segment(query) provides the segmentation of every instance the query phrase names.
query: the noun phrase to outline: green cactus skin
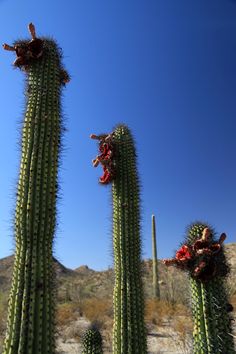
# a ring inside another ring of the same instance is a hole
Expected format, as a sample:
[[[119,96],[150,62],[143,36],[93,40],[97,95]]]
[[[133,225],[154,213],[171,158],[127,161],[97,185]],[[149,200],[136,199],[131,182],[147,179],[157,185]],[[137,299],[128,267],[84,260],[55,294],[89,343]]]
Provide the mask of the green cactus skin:
[[[146,338],[146,329],[144,323],[144,308],[143,289],[141,277],[141,251],[140,228],[140,197],[139,184],[136,163],[136,156],[134,144],[132,136],[128,128],[123,125],[119,125],[114,132],[115,160],[116,177],[112,183],[113,205],[113,236],[115,282],[113,299],[114,303],[113,351],[116,354],[144,354],[147,352]]]
[[[194,325],[193,338],[194,336],[194,354],[216,354],[220,353],[225,354],[231,354],[235,353],[230,320],[227,310],[227,297],[223,277],[219,275],[206,282],[203,282],[192,277],[190,277],[191,290],[192,306]],[[210,227],[202,223],[196,223],[191,226],[188,231],[187,242],[190,245],[194,243],[197,239],[201,238],[203,230],[207,227],[210,229],[214,240],[214,232]],[[221,261],[225,262],[223,251]]]
[[[155,215],[152,215],[152,256],[153,274],[153,297],[156,299],[160,300],[160,289],[158,281],[159,277],[158,276],[158,266],[157,253],[156,236],[156,232]]]
[[[24,68],[27,72],[27,85],[26,90],[27,102],[22,133],[21,158],[15,216],[15,232],[16,248],[12,284],[9,301],[7,333],[5,339],[3,354],[51,354],[55,352],[54,329],[54,291],[53,282],[54,278],[52,252],[56,215],[57,179],[58,163],[61,133],[60,97],[62,80],[62,72],[60,51],[54,41],[43,37],[43,56],[29,62]],[[21,41],[20,46],[29,43],[28,41]],[[21,67],[21,57],[17,62],[17,66]],[[5,45],[5,50],[10,46]]]
[[[103,354],[102,343],[102,337],[98,329],[94,326],[93,326],[87,330],[84,334],[82,338],[82,342],[83,350],[82,354]]]

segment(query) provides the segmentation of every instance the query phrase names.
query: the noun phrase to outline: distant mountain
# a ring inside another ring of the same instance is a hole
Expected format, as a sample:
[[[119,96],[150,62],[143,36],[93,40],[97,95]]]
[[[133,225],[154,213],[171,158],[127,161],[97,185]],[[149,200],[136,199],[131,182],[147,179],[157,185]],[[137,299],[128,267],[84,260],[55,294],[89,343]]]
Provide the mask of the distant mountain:
[[[108,298],[112,297],[114,278],[113,269],[109,269],[104,271],[97,271],[90,269],[87,265],[83,265],[73,270],[67,268],[54,258],[54,263],[57,281],[58,297],[58,302],[69,301],[74,301],[86,298],[94,297],[101,298],[105,297]],[[173,267],[168,267],[164,266],[160,259],[159,264],[159,280],[161,292],[161,296],[169,301],[186,303],[188,300],[188,284],[186,274]],[[14,256],[8,256],[0,260],[0,293],[7,294],[10,289],[11,277],[13,268]],[[225,244],[225,249],[227,258],[231,267],[231,274],[229,278],[230,288],[231,293],[236,293],[236,283],[235,279],[236,271],[236,243]],[[152,291],[152,260],[143,260],[143,278],[145,293],[146,297],[151,297]]]

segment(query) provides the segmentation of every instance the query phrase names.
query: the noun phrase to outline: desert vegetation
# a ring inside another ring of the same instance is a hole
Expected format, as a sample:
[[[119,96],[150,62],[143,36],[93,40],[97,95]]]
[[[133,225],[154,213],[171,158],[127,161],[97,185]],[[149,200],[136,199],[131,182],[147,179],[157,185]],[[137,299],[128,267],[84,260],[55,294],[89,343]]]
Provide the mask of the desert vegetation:
[[[114,276],[112,268],[101,272],[94,271],[83,265],[75,270],[68,269],[54,259],[55,271],[57,278],[56,334],[58,354],[82,353],[82,338],[85,331],[92,323],[97,323],[103,337],[104,354],[112,353],[112,337],[113,313],[112,292]],[[145,298],[145,321],[148,333],[148,353],[159,353],[168,347],[171,353],[188,354],[192,353],[192,332],[193,324],[187,274],[173,267],[166,268],[162,262],[158,260],[160,291],[161,300],[153,299],[152,274],[152,260],[142,261],[142,269]],[[0,319],[1,337],[1,346],[6,328],[7,306],[11,275],[13,267],[13,257],[9,257],[0,261],[1,286],[0,307],[1,315]],[[230,298],[230,302],[235,308],[236,304],[235,269],[236,264],[235,253],[235,244],[226,245],[226,254],[231,266],[232,271],[228,278],[228,286]]]

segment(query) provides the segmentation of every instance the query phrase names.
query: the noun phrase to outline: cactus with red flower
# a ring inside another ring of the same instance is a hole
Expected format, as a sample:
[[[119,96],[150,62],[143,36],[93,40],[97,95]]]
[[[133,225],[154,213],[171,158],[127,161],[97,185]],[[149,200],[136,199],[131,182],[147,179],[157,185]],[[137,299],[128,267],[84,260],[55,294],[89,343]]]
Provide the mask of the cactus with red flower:
[[[68,75],[62,67],[60,50],[53,40],[45,38],[37,38],[34,25],[30,23],[29,28],[32,40],[22,40],[17,42],[12,46],[4,44],[4,49],[15,53],[17,57],[13,65],[25,71],[27,78],[26,94],[27,100],[22,132],[21,159],[15,217],[15,232],[16,248],[13,274],[8,311],[8,321],[3,354],[53,354],[55,350],[54,329],[55,316],[54,305],[54,278],[52,250],[56,217],[56,211],[58,162],[62,129],[62,120],[60,110],[60,98],[61,88],[69,79]]]
[[[178,268],[188,271],[190,275],[191,293],[194,327],[193,335],[194,341],[194,354],[210,354],[223,353],[231,354],[235,353],[230,319],[228,313],[229,306],[224,281],[229,271],[229,268],[224,254],[223,243],[226,238],[224,233],[216,240],[214,231],[208,226],[202,223],[196,223],[189,227],[186,241],[176,253],[174,258],[164,260],[165,265],[174,265]]]
[[[136,165],[136,154],[133,139],[130,131],[125,125],[119,125],[112,134],[98,136],[92,135],[91,137],[99,140],[99,149],[100,153],[93,162],[94,167],[101,163],[104,173],[100,179],[100,183],[105,184],[112,183],[113,207],[113,236],[114,258],[115,283],[113,296],[114,306],[113,347],[114,354],[144,354],[147,352],[146,335],[146,330],[144,322],[144,307],[143,288],[141,276],[141,251],[140,228],[140,203],[138,175]]]

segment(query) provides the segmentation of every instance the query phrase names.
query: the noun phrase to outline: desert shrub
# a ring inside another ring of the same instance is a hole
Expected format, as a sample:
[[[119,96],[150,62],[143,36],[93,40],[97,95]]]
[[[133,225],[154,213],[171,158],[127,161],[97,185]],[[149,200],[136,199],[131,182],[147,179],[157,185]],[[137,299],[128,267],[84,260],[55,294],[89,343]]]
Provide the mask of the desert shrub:
[[[155,325],[160,325],[168,318],[174,315],[174,306],[169,303],[166,301],[154,299],[147,299],[145,305],[145,320],[147,323],[151,323]]]
[[[58,326],[62,326],[66,325],[70,322],[74,320],[78,317],[78,305],[75,303],[62,303],[64,304],[60,304],[57,306],[56,315],[56,322]]]
[[[0,336],[2,336],[5,332],[6,328],[7,314],[7,306],[8,298],[6,294],[1,292],[0,293]]]
[[[191,317],[192,315],[191,308],[188,306],[184,305],[180,303],[176,303],[178,304],[174,304],[173,307],[174,315],[177,316],[182,316]]]
[[[169,268],[165,267],[163,271],[163,282],[164,286],[161,287],[161,299],[173,305],[178,304],[178,303],[185,304],[189,302],[189,282],[187,278],[187,274],[183,273],[184,272],[181,273],[180,271],[173,267]]]
[[[2,352],[3,340],[6,329],[7,317],[7,309],[8,295],[2,292],[0,292],[0,352]]]
[[[173,328],[176,334],[177,335],[173,338],[177,346],[181,351],[181,353],[186,354],[192,353],[192,337],[193,325],[191,316],[181,315],[175,315],[173,318]]]
[[[112,302],[111,300],[107,299],[90,298],[85,300],[81,303],[81,310],[83,314],[86,318],[92,322],[100,322],[102,323],[112,318],[113,315]]]
[[[235,312],[236,310],[236,294],[230,297],[230,303],[233,307]]]
[[[172,304],[166,301],[154,299],[147,299],[145,305],[145,319],[147,323],[151,323],[155,325],[161,325],[165,322],[171,320],[176,317],[183,316],[189,318],[191,317],[191,310],[187,307],[182,304]]]
[[[227,280],[226,287],[229,298],[233,298],[236,297],[236,280],[235,275],[233,278],[232,273]]]

